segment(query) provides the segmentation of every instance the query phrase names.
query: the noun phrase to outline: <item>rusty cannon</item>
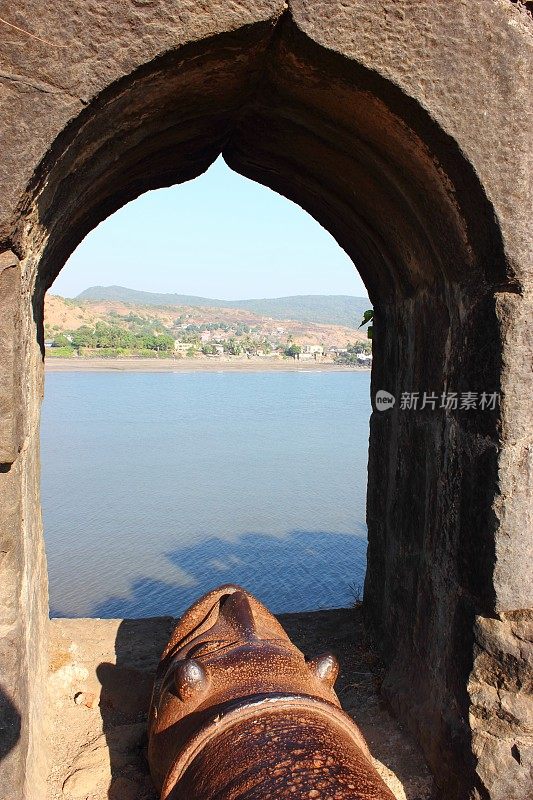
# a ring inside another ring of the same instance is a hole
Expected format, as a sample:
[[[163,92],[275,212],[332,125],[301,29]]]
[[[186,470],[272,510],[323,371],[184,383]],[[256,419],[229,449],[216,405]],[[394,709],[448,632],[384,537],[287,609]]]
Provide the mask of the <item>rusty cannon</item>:
[[[311,800],[395,800],[374,767],[368,748],[356,724],[343,712],[333,687],[338,671],[337,660],[329,653],[307,662],[274,617],[258,600],[237,586],[227,584],[203,596],[183,615],[162,655],[156,675],[149,718],[148,758],[153,779],[162,800]]]

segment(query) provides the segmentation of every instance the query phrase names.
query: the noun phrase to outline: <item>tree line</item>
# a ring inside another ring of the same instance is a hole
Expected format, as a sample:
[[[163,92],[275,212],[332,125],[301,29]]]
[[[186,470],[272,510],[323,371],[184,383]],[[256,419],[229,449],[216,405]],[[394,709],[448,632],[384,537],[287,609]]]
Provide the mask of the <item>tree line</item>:
[[[74,331],[63,333],[54,337],[54,347],[70,347],[78,350],[82,348],[123,350],[151,350],[161,352],[168,352],[174,350],[174,337],[168,333],[155,330],[139,332],[134,332],[115,325],[111,325],[98,321],[94,327],[84,326]]]

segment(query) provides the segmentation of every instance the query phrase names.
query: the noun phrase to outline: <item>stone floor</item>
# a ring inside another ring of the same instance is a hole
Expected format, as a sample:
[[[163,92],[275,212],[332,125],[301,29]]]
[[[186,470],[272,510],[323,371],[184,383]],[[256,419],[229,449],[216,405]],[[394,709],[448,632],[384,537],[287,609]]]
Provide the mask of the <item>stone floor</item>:
[[[144,755],[146,720],[154,671],[161,651],[175,622],[169,617],[137,620],[58,619],[51,622],[50,682],[51,714],[49,744],[51,768],[48,783],[48,800],[155,800],[156,796],[151,784]],[[385,710],[379,700],[379,664],[373,653],[366,648],[359,609],[340,610],[286,615],[278,617],[292,639],[306,655],[313,656],[327,649],[333,650],[340,659],[341,671],[336,688],[343,707],[356,721],[368,742],[377,767],[399,800],[428,800],[432,793],[432,780],[420,754],[408,733]]]

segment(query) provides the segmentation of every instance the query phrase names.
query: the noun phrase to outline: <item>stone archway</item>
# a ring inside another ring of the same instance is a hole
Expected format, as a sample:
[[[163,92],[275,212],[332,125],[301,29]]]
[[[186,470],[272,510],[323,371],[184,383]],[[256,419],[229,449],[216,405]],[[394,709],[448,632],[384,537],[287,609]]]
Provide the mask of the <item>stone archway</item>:
[[[297,201],[332,233],[357,264],[376,309],[373,388],[393,392],[501,392],[501,408],[479,411],[436,409],[375,411],[371,423],[368,505],[369,551],[365,601],[366,616],[389,665],[384,691],[388,701],[416,733],[445,798],[523,798],[527,781],[524,676],[527,665],[524,636],[531,579],[526,572],[528,539],[527,406],[531,393],[526,326],[531,305],[527,228],[528,79],[531,72],[531,19],[509,0],[482,2],[350,2],[251,0],[230,4],[163,0],[45,5],[29,0],[1,13],[6,32],[1,80],[5,141],[0,162],[3,186],[0,210],[0,310],[2,329],[0,373],[0,492],[3,620],[0,654],[8,720],[22,719],[19,741],[2,734],[2,783],[13,787],[12,797],[41,797],[44,673],[46,664],[47,590],[39,507],[38,421],[42,386],[43,294],[81,238],[102,219],[144,191],[194,178],[221,153],[231,167]]]

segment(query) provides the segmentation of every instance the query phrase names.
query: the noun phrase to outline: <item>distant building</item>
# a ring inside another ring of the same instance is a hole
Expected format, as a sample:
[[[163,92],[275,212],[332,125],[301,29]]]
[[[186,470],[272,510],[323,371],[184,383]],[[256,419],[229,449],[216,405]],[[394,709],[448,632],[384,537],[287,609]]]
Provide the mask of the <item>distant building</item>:
[[[372,364],[372,355],[362,353],[357,355],[357,362],[362,366],[371,366]]]
[[[302,345],[300,357],[303,360],[309,360],[313,359],[317,361],[321,359],[324,353],[324,349],[322,345],[314,344],[305,344]]]
[[[224,346],[221,344],[214,344],[213,346],[215,350],[217,355],[223,355],[224,353]]]
[[[203,331],[201,334],[200,338],[203,343],[206,343],[210,341],[211,337],[211,332],[209,331]]]

